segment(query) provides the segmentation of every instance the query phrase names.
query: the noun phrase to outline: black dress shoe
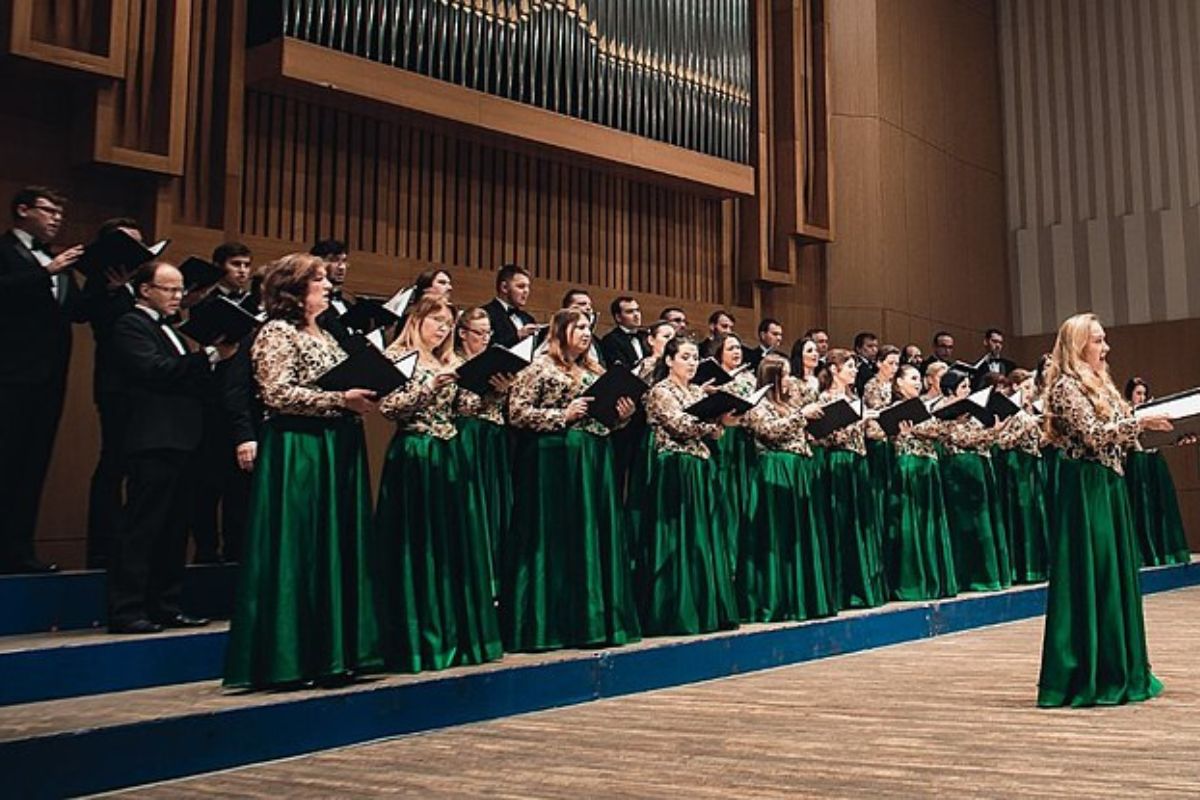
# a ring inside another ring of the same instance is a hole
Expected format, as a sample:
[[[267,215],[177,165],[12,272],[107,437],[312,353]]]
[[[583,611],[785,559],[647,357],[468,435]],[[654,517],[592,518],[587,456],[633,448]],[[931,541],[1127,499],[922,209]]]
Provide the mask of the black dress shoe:
[[[138,619],[126,623],[110,624],[108,629],[109,633],[118,634],[149,634],[162,632],[163,626],[145,619]]]
[[[174,616],[157,620],[156,623],[163,628],[198,628],[207,626],[210,622],[207,618],[190,617],[184,614],[178,614]]]

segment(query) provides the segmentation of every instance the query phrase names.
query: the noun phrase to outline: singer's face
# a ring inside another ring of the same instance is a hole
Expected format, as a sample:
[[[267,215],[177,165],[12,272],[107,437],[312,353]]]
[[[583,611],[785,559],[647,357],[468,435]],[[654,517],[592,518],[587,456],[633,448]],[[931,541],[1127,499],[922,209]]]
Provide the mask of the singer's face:
[[[738,368],[742,363],[743,357],[743,350],[740,342],[735,336],[730,336],[725,339],[721,355],[721,366],[726,370]]]
[[[517,274],[512,279],[501,284],[502,293],[510,304],[518,308],[524,308],[528,302],[531,286],[529,276]]]
[[[419,330],[419,335],[422,342],[428,349],[432,350],[440,346],[446,339],[453,329],[454,320],[449,310],[442,309],[425,317],[421,322]]]
[[[314,318],[326,310],[329,306],[329,295],[332,285],[328,279],[324,270],[319,270],[310,281],[308,291],[305,300],[305,312],[308,317]]]
[[[819,363],[820,355],[818,347],[815,341],[811,340],[803,344],[802,353],[803,364],[806,369],[815,371]]]
[[[895,384],[901,398],[906,399],[910,399],[918,396],[921,389],[921,378],[919,373],[915,368],[907,367],[896,377]]]
[[[64,216],[64,208],[45,197],[39,197],[30,205],[22,205],[17,207],[17,214],[20,226],[35,238],[45,242],[52,242],[59,232]]]
[[[1132,405],[1136,407],[1146,402],[1147,398],[1147,391],[1146,386],[1142,384],[1138,384],[1133,389],[1130,400]]]
[[[899,366],[899,354],[890,354],[882,361],[878,362],[879,374],[882,380],[889,381],[894,377]]]
[[[592,342],[591,325],[586,319],[580,319],[572,324],[568,332],[567,340],[567,344],[573,358],[588,350]]]
[[[244,290],[249,287],[251,272],[251,256],[234,256],[224,261],[225,282],[229,287]]]
[[[697,346],[689,342],[681,344],[674,357],[666,359],[671,376],[680,383],[689,383],[694,377],[698,368],[699,358]]]
[[[674,327],[667,325],[662,325],[656,328],[649,341],[653,353],[657,356],[662,356],[665,347],[668,342],[675,337],[675,331]]]
[[[628,328],[637,328],[641,326],[642,322],[642,314],[638,302],[635,300],[620,303],[617,316],[617,323]]]
[[[428,295],[450,297],[453,288],[451,278],[449,274],[443,271],[439,271],[435,276],[427,292]]]
[[[330,256],[325,259],[328,280],[334,285],[340,285],[344,283],[348,270],[349,265],[348,254],[344,253],[336,255]]]
[[[184,281],[181,271],[169,264],[162,264],[156,269],[153,279],[149,282],[141,286],[140,290],[143,301],[165,318],[173,316],[179,311],[183,295]]]

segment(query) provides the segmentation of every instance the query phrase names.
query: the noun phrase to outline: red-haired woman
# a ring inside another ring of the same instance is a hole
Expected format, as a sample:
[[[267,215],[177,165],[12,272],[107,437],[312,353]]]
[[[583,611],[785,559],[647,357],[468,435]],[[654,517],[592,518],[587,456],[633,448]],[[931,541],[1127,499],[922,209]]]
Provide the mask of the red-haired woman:
[[[511,651],[539,651],[559,648],[620,645],[640,638],[628,555],[608,428],[586,415],[590,399],[579,396],[604,373],[590,356],[592,333],[589,318],[579,309],[562,309],[553,316],[546,352],[518,374],[509,392],[509,422],[523,433],[515,457],[514,506],[505,544],[501,602],[505,647]],[[618,410],[624,423],[634,413],[634,400],[622,397]]]

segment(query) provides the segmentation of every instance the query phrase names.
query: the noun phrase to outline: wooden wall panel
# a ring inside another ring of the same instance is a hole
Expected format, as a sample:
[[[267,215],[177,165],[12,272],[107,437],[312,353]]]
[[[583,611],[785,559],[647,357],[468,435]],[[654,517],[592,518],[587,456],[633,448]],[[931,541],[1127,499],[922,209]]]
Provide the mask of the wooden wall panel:
[[[720,259],[715,249],[698,247],[692,234],[721,229],[722,201],[635,181],[576,165],[509,151],[399,122],[317,106],[297,99],[251,91],[246,95],[241,232],[246,236],[302,242],[328,237],[345,239],[351,249],[425,264],[488,271],[513,258],[542,279],[666,296],[685,295],[696,302],[719,304]],[[179,221],[191,224],[197,215],[189,210]]]

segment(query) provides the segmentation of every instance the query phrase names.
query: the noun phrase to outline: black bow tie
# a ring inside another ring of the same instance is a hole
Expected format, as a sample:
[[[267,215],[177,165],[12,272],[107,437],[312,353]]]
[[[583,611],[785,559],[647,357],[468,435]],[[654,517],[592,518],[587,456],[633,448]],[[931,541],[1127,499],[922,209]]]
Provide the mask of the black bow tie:
[[[31,252],[38,253],[36,252],[41,252],[49,256],[50,254],[48,243],[35,239],[33,239],[29,248]]]
[[[170,316],[159,316],[158,324],[164,327],[171,327],[180,322],[181,320],[181,315],[177,314]]]
[[[337,288],[329,290],[329,300],[342,300],[342,290]]]

